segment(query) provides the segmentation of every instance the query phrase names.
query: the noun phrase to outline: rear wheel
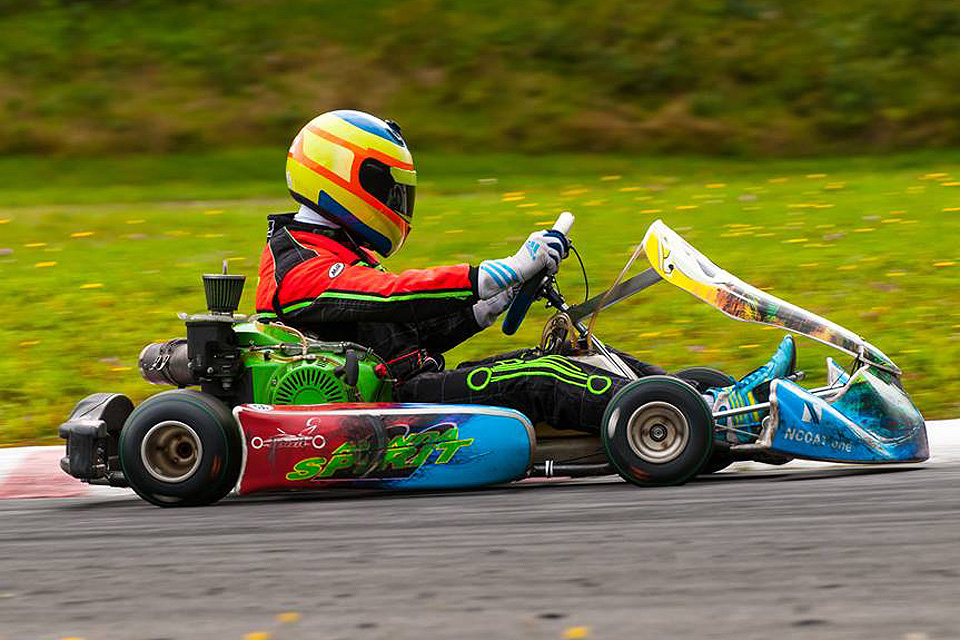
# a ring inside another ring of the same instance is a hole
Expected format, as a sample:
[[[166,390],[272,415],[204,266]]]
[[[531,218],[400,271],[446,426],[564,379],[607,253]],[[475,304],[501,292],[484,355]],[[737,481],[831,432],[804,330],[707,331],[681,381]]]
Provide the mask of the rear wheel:
[[[627,481],[642,486],[671,485],[682,484],[698,473],[710,455],[713,443],[713,422],[710,410],[697,390],[687,383],[677,378],[668,376],[649,376],[631,383],[619,391],[607,407],[602,424],[601,436],[607,454],[616,471]]]
[[[214,503],[229,493],[239,478],[242,454],[241,435],[231,412],[223,402],[209,395],[189,390],[176,390],[158,394],[148,399],[133,411],[121,430],[119,447],[121,465],[126,479],[139,496],[158,506],[198,506]]]
[[[731,386],[737,382],[733,377],[720,370],[709,367],[692,367],[676,372],[676,376],[690,383],[702,393],[712,388]],[[720,471],[736,461],[729,450],[729,445],[722,446],[715,446],[711,455],[699,473],[704,474],[710,474]]]

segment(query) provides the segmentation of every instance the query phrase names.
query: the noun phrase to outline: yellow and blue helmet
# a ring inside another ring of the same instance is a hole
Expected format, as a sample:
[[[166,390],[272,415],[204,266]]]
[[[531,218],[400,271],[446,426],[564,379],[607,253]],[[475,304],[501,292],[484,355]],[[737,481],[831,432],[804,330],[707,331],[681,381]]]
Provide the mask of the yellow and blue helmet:
[[[311,120],[298,134],[289,149],[286,170],[288,187],[294,199],[344,228],[357,242],[387,257],[399,249],[409,233],[413,214],[416,179],[412,156],[395,122],[382,120],[364,112],[349,110],[337,110],[322,114]]]

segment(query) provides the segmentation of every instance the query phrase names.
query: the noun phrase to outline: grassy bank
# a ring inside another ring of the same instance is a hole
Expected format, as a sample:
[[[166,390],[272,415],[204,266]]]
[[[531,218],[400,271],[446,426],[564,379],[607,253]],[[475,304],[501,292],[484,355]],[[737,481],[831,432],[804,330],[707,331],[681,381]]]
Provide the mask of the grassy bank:
[[[905,384],[927,417],[954,417],[960,410],[960,384],[953,373],[960,354],[960,264],[955,243],[960,234],[960,165],[954,153],[776,162],[611,156],[464,156],[420,154],[422,185],[417,201],[416,228],[406,249],[389,264],[392,269],[455,261],[472,261],[509,254],[531,229],[548,224],[565,208],[578,215],[573,237],[583,254],[594,291],[609,284],[650,221],[660,217],[725,268],[752,283],[853,329],[885,351],[906,371]],[[242,309],[250,309],[266,213],[291,209],[282,182],[282,150],[84,160],[0,159],[0,212],[0,354],[0,443],[54,441],[56,427],[77,399],[93,391],[116,390],[140,399],[157,390],[139,380],[134,361],[144,343],[184,334],[176,312],[199,310],[203,304],[199,276],[229,258],[232,271],[249,275]],[[604,314],[598,327],[609,341],[669,368],[708,363],[741,374],[766,357],[778,341],[778,332],[734,322],[679,291],[661,285]],[[451,362],[536,342],[546,312],[536,308],[521,331],[509,339],[492,328],[451,353]],[[826,349],[803,340],[800,366],[819,376]],[[567,263],[561,279],[570,298],[582,295],[578,266]]]
[[[0,4],[0,152],[89,154],[139,151],[164,152],[269,144],[290,138],[301,124],[320,111],[349,106],[383,113],[405,125],[416,148],[545,151],[687,151],[699,153],[784,155],[960,144],[960,8],[955,3],[906,0],[791,3],[771,0],[553,1],[374,0],[358,3],[311,0],[267,6],[262,0],[47,0]]]

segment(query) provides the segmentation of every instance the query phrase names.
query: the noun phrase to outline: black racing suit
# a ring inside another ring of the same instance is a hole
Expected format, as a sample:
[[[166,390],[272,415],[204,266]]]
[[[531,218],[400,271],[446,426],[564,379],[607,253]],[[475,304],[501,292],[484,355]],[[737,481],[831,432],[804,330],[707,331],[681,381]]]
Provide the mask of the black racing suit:
[[[261,258],[256,311],[327,340],[350,340],[371,348],[386,361],[401,362],[436,362],[443,363],[442,354],[481,330],[474,317],[472,307],[477,301],[477,268],[464,264],[391,274],[383,270],[375,258],[340,231],[296,222],[291,214],[270,216],[270,233]],[[556,428],[569,428],[597,432],[608,402],[629,380],[562,355],[543,355],[535,348],[466,363],[450,370],[423,370],[400,376],[393,395],[399,402],[458,403],[504,406],[523,412],[534,424],[544,422]],[[665,373],[662,369],[621,353],[621,358],[640,376]]]

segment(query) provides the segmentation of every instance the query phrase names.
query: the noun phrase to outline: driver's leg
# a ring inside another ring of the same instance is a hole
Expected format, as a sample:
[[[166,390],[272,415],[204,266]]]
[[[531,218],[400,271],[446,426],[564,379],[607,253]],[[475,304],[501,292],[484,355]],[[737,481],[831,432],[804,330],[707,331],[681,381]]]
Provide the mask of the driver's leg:
[[[611,347],[607,344],[607,348],[614,353],[639,377],[644,377],[652,375],[668,375],[667,371],[655,364],[644,362],[627,353]]]
[[[449,404],[479,404],[510,407],[523,413],[535,424],[543,422],[559,429],[573,429],[597,433],[606,407],[614,396],[629,380],[559,355],[540,356],[529,350],[469,363],[452,370],[426,373],[414,377],[396,388],[395,399],[404,402],[427,402]]]

